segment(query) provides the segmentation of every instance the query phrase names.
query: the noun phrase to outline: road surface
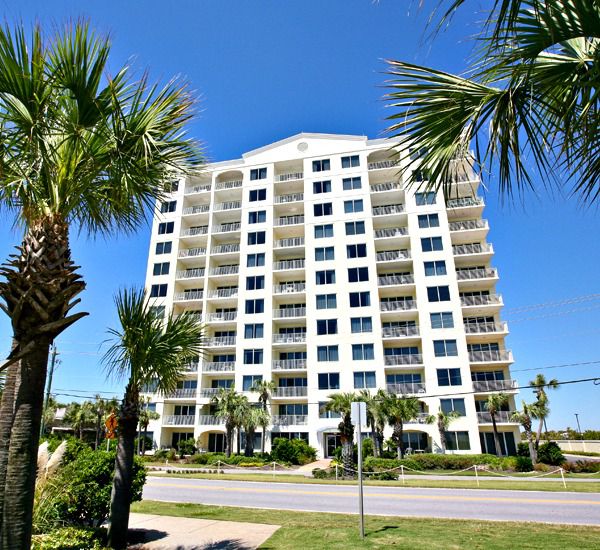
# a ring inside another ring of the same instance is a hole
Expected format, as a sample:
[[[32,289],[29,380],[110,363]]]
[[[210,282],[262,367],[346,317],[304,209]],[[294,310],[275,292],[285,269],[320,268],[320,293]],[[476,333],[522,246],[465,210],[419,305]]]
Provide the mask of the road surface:
[[[374,486],[364,486],[365,513],[391,516],[518,521],[590,525],[600,525],[600,493],[584,493],[471,489],[440,489]],[[321,512],[358,513],[357,486],[233,481],[205,479],[190,479],[159,477],[149,477],[143,492],[144,499],[151,500],[286,510]]]

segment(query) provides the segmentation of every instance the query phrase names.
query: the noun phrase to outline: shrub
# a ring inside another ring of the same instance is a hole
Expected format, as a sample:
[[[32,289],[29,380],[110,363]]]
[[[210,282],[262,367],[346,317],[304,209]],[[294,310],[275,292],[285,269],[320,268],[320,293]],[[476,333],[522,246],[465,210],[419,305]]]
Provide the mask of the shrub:
[[[530,455],[529,446],[527,442],[519,442],[517,448],[517,456],[526,457],[530,457]]]
[[[273,461],[302,465],[310,463],[316,459],[316,450],[303,440],[297,439],[275,438],[271,454]]]
[[[330,479],[335,478],[335,469],[324,469],[316,468],[312,470],[312,474],[315,479]]]
[[[105,547],[102,543],[105,537],[103,531],[98,530],[69,527],[62,527],[48,534],[38,535],[33,535],[32,546],[32,550],[100,550]]]
[[[546,464],[559,466],[565,462],[565,459],[560,448],[557,443],[553,442],[548,442],[543,444],[539,447],[537,455],[538,457],[538,461]]]
[[[373,456],[374,454],[374,449],[373,442],[371,438],[365,438],[362,442],[362,449],[363,459],[369,456]]]
[[[547,473],[547,472],[551,471],[551,468],[547,465],[543,463],[539,463],[539,462],[534,465],[534,471],[539,472]]]
[[[416,470],[459,470],[466,469],[475,465],[487,465],[493,469],[501,469],[503,459],[493,455],[459,455],[437,454],[415,454],[401,460],[395,459],[369,457],[364,461],[365,470],[370,471],[386,470],[397,468],[401,465]]]
[[[195,454],[188,458],[188,463],[195,464],[205,465],[209,463],[208,462],[209,457],[204,453],[200,453],[202,454]]]
[[[533,471],[533,464],[531,459],[527,456],[518,456],[514,458],[515,462],[514,466],[514,470],[518,472],[529,472]]]
[[[193,439],[187,439],[183,440],[179,440],[177,448],[182,459],[186,455],[192,455],[196,452],[196,448],[195,443]]]
[[[566,472],[577,473],[595,473],[600,472],[600,461],[579,460],[574,463],[567,462],[563,464],[563,467]]]

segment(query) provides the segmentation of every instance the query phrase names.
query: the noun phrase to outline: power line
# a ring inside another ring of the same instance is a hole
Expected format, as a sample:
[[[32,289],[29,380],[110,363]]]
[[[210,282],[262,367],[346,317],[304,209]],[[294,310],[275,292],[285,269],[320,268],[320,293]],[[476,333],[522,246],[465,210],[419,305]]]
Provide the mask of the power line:
[[[592,361],[573,363],[557,365],[553,365],[542,367],[535,368],[517,369],[510,369],[510,373],[517,372],[524,372],[550,369],[570,367],[577,366],[586,366],[591,365],[600,364],[600,360]]]
[[[516,313],[525,312],[538,309],[558,307],[571,304],[580,303],[588,301],[594,301],[600,299],[600,294],[596,293],[594,294],[584,295],[553,302],[546,302],[535,304],[514,307],[505,309],[505,312]]]

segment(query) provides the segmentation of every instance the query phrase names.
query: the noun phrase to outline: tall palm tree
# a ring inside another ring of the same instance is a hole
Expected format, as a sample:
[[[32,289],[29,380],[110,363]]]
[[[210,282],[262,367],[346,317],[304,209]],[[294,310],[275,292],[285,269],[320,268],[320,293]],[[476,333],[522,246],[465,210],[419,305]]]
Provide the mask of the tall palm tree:
[[[139,419],[140,390],[146,385],[154,384],[158,393],[166,393],[175,389],[184,372],[185,364],[202,351],[201,346],[203,327],[197,323],[192,315],[169,315],[165,320],[158,316],[147,300],[143,290],[124,289],[114,298],[121,328],[108,330],[114,341],[103,357],[110,375],[127,381],[124,397],[118,412],[118,433],[117,452],[111,497],[110,520],[108,535],[111,548],[126,548],[133,471],[134,445]]]
[[[436,423],[439,434],[442,453],[445,454],[447,446],[446,433],[451,423],[461,416],[457,411],[444,412],[440,407],[438,411],[435,415],[430,415],[426,418],[426,422],[430,424]]]
[[[249,457],[254,456],[254,436],[257,427],[269,422],[270,418],[269,413],[260,408],[258,408],[249,404],[248,409],[245,413],[242,420],[242,425],[245,435],[245,447],[244,454]]]
[[[109,39],[95,35],[84,22],[77,22],[47,40],[38,26],[29,33],[24,27],[0,27],[0,168],[0,208],[6,209],[23,228],[24,236],[16,254],[0,269],[0,297],[4,303],[0,307],[10,317],[13,330],[13,346],[8,358],[0,367],[12,372],[10,391],[5,391],[0,415],[7,421],[0,423],[0,510],[3,518],[10,518],[10,526],[1,527],[2,544],[13,549],[29,549],[38,442],[50,342],[87,313],[71,311],[85,285],[72,259],[68,233],[71,227],[92,235],[135,230],[166,191],[165,184],[175,173],[184,174],[200,161],[199,148],[184,135],[184,127],[192,115],[193,102],[185,86],[175,80],[162,89],[150,84],[146,76],[134,81],[126,66],[108,78]]]
[[[352,475],[353,463],[353,454],[354,426],[351,420],[351,404],[358,399],[354,393],[348,392],[338,393],[329,395],[326,407],[328,411],[340,413],[341,420],[338,426],[342,445],[342,459],[345,475],[349,476]]]
[[[76,402],[69,405],[65,413],[64,419],[71,427],[75,435],[78,435],[79,439],[83,440],[84,429],[92,427],[95,419],[94,408],[93,402],[85,401],[81,404]]]
[[[534,441],[534,437],[532,427],[533,419],[539,418],[540,412],[539,406],[537,403],[529,404],[522,400],[522,411],[517,411],[511,416],[512,421],[519,422],[523,428],[525,434],[528,442],[529,451],[532,462],[535,465],[537,461],[537,453]]]
[[[251,388],[251,391],[258,393],[259,402],[262,404],[262,408],[265,414],[260,417],[261,421],[260,425],[262,429],[261,446],[261,454],[265,454],[266,430],[271,420],[268,408],[268,402],[270,401],[272,394],[276,387],[275,382],[270,380],[257,380]]]
[[[420,405],[419,400],[415,397],[400,396],[388,393],[385,400],[384,405],[388,422],[393,429],[392,438],[396,446],[398,459],[404,458],[404,444],[403,440],[404,428],[404,424],[416,418],[420,411]]]
[[[548,389],[559,389],[559,383],[557,379],[546,380],[545,376],[541,373],[536,375],[534,380],[529,381],[529,385],[534,387],[534,393],[536,396],[539,415],[539,421],[535,443],[536,449],[538,449],[542,431],[546,418],[550,413],[548,395],[546,391]]]
[[[233,440],[234,432],[240,421],[240,411],[244,406],[245,402],[247,402],[247,398],[236,392],[234,386],[227,388],[220,388],[218,394],[213,396],[211,401],[215,408],[215,417],[223,419],[225,425],[226,435],[226,446],[225,453],[228,458],[231,456],[233,448]]]
[[[371,429],[371,436],[373,444],[374,457],[380,457],[383,450],[383,432],[387,421],[385,413],[385,402],[386,392],[381,389],[377,391],[375,395],[371,395],[370,391],[364,389],[359,391],[358,399],[366,403],[367,409],[367,424]]]
[[[475,38],[479,46],[477,55],[461,76],[401,61],[390,61],[387,100],[391,109],[389,134],[400,140],[407,138],[423,153],[420,159],[410,158],[408,150],[402,154],[402,170],[418,167],[428,173],[431,186],[438,187],[444,182],[449,193],[452,182],[467,176],[470,170],[469,164],[459,161],[467,155],[474,140],[480,162],[487,171],[497,173],[500,191],[509,196],[513,191],[534,185],[534,172],[547,185],[568,183],[581,198],[593,202],[600,197],[600,163],[597,158],[600,147],[600,120],[596,91],[600,86],[600,3],[594,0],[495,0],[487,21]],[[465,0],[451,0],[447,16],[462,4]]]
[[[506,405],[508,405],[509,399],[508,395],[502,392],[489,395],[485,404],[486,411],[490,414],[493,429],[495,448],[496,455],[500,457],[502,453],[496,421],[496,417],[499,412],[503,410]]]

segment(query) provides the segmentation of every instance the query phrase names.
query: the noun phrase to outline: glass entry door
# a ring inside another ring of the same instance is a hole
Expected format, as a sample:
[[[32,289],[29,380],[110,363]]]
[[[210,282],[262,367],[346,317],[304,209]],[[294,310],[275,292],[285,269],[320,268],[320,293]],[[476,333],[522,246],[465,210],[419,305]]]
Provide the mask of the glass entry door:
[[[325,434],[326,442],[325,448],[326,454],[325,458],[333,458],[335,455],[335,449],[341,446],[341,436],[338,434]]]

